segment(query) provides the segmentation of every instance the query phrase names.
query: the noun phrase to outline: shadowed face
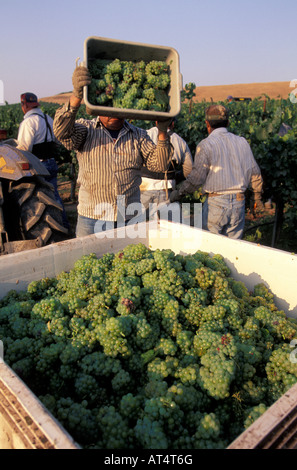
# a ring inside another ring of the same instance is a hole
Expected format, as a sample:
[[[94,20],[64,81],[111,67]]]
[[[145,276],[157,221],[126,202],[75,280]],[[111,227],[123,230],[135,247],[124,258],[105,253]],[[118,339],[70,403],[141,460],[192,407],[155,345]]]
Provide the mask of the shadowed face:
[[[112,117],[104,116],[100,116],[100,120],[104,127],[111,130],[119,130],[123,127],[124,121],[124,119]]]

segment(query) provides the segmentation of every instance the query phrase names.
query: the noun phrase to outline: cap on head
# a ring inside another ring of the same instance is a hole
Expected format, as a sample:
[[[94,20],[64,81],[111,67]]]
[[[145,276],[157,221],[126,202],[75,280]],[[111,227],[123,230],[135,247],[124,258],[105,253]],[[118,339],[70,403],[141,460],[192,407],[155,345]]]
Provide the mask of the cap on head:
[[[35,94],[28,92],[21,94],[21,104],[33,105],[32,106],[32,107],[36,107],[40,105],[39,104],[37,96]]]
[[[226,107],[222,105],[210,105],[206,110],[205,115],[205,119],[211,123],[214,121],[227,121],[229,115],[228,111]]]

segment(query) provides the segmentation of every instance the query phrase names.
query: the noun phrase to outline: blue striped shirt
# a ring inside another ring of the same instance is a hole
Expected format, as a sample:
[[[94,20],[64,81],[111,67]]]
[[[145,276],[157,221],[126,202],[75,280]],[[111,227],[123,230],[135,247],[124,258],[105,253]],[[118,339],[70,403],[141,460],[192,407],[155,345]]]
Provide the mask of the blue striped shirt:
[[[140,202],[141,167],[145,164],[152,171],[166,171],[172,154],[172,149],[169,138],[163,141],[159,140],[156,146],[152,141],[145,130],[134,126],[125,121],[117,139],[113,139],[110,133],[101,123],[99,118],[89,119],[76,119],[78,108],[71,107],[69,102],[57,110],[54,120],[54,133],[58,140],[69,150],[75,150],[79,165],[78,182],[79,186],[78,205],[78,214],[86,217],[112,221],[117,220],[117,208],[118,196],[125,196],[125,206]]]
[[[181,185],[179,189],[179,195],[193,192],[202,186],[203,192],[210,193],[230,194],[240,192],[244,193],[250,185],[255,192],[261,192],[263,183],[260,169],[254,157],[250,146],[246,139],[230,132],[225,128],[217,128],[212,131],[207,138],[203,139],[197,146],[192,170],[185,181]]]

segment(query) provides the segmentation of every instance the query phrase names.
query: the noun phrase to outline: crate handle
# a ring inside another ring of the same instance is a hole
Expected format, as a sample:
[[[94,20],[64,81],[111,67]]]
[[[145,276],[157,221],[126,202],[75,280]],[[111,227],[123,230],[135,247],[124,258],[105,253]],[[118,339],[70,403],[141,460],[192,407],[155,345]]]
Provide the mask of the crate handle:
[[[85,61],[83,61],[79,64],[80,57],[77,57],[76,62],[76,68],[80,66],[85,66]]]
[[[179,83],[180,91],[184,90],[183,89],[183,76],[180,72],[179,77]]]

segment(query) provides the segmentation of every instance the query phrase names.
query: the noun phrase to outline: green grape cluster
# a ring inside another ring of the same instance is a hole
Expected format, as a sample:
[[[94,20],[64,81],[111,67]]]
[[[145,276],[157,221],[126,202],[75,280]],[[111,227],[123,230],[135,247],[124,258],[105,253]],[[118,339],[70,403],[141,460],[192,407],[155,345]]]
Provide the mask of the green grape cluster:
[[[207,390],[210,395],[216,399],[223,399],[230,396],[230,386],[235,377],[236,369],[236,365],[234,361],[226,357],[224,353],[216,350],[210,350],[201,357],[200,378],[201,387]]]
[[[296,325],[287,320],[287,319],[283,311],[273,312],[266,307],[262,306],[254,309],[254,316],[267,330],[273,334],[278,336],[286,340],[290,340],[294,338],[296,334],[297,330]]]
[[[193,344],[194,332],[189,330],[182,329],[182,330],[177,333],[176,338],[176,345],[179,347],[182,354],[192,354],[193,350]]]
[[[158,420],[153,420],[150,416],[144,415],[138,419],[135,428],[135,436],[139,443],[141,448],[148,449],[168,449],[169,445],[167,437],[165,432],[162,427],[162,425]]]
[[[198,283],[199,287],[200,287],[204,290],[206,290],[213,285],[214,282],[216,278],[216,273],[210,268],[205,267],[207,266],[201,266],[203,267],[197,269],[196,272],[196,279]]]
[[[251,378],[244,383],[243,383],[241,391],[241,396],[243,400],[248,402],[252,404],[258,404],[266,399],[267,387],[267,380],[258,378],[255,380],[252,373]]]
[[[87,446],[89,441],[94,439],[98,439],[100,435],[96,417],[93,412],[89,409],[87,400],[83,400],[79,402],[75,402],[71,397],[67,397],[65,398],[61,398],[57,400],[53,411],[59,420],[70,433],[74,434],[83,445]]]
[[[80,373],[76,376],[74,385],[75,387],[75,391],[77,395],[80,399],[87,399],[93,402],[98,399],[99,399],[100,395],[100,388],[97,381],[95,377],[89,374]]]
[[[69,272],[61,272],[56,278],[33,281],[24,292],[10,291],[0,302],[0,338],[3,343],[5,360],[26,383],[64,427],[84,448],[133,449],[204,449],[225,448],[297,381],[297,367],[292,348],[292,340],[297,340],[297,322],[276,308],[271,291],[261,282],[251,293],[241,282],[234,280],[221,254],[210,255],[201,251],[184,256],[167,249],[153,251],[141,243],[134,243],[115,253],[106,253],[99,259],[93,254],[82,256]],[[143,67],[137,70],[130,64],[106,62],[103,68],[108,66],[108,75],[115,77],[121,69],[130,85],[135,80],[142,81],[147,69]],[[160,70],[155,63],[150,69],[150,73]]]
[[[253,407],[246,411],[246,417],[244,422],[244,426],[246,429],[254,422],[267,410],[267,406],[265,404],[261,403],[260,404]]]
[[[192,364],[188,365],[179,367],[178,368],[175,373],[175,377],[183,384],[188,385],[194,385],[198,383],[199,381],[199,376],[200,372],[198,367],[197,364]]]
[[[157,346],[155,347],[159,354],[162,354],[166,356],[169,355],[175,356],[175,355],[177,351],[177,344],[171,338],[167,338],[161,337]]]
[[[195,436],[195,438],[200,439],[208,439],[212,438],[216,439],[220,434],[220,423],[214,413],[210,413],[208,414],[204,414],[204,415],[201,419],[196,431]]]
[[[162,61],[153,60],[147,63],[142,60],[138,61],[121,61],[118,59],[108,61],[99,59],[90,60],[89,70],[92,77],[92,81],[88,90],[88,99],[91,104],[102,106],[110,106],[116,108],[143,110],[167,111],[169,102],[168,91],[171,80],[169,66],[166,62]]]
[[[196,355],[201,357],[202,356],[210,349],[215,345],[219,345],[221,340],[221,336],[219,332],[209,331],[206,329],[198,329],[193,339],[193,345],[194,351]]]
[[[297,379],[297,373],[296,360],[291,358],[292,349],[289,344],[285,343],[277,348],[272,352],[268,361],[265,368],[267,376],[268,381],[272,391],[273,397],[277,399],[281,397],[292,385],[296,383]]]
[[[170,356],[166,356],[164,360],[159,357],[154,358],[151,362],[148,363],[147,370],[148,380],[162,380],[171,376],[175,373],[174,372],[178,365],[178,360]]]
[[[99,429],[101,432],[101,444],[102,448],[109,449],[122,449],[131,448],[130,439],[131,431],[129,427],[128,419],[122,416],[118,410],[112,405],[107,405],[100,408],[96,417],[98,424]],[[133,443],[133,436],[131,436],[131,440]]]

